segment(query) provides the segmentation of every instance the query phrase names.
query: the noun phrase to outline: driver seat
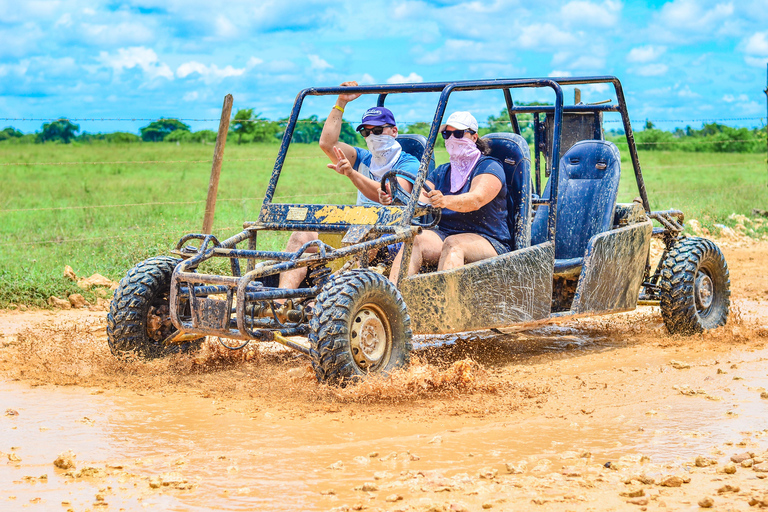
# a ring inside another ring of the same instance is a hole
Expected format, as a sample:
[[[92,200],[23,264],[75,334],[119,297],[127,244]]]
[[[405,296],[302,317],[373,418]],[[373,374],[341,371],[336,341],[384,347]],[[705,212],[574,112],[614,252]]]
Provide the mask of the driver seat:
[[[531,218],[531,188],[530,165],[530,151],[528,143],[521,135],[514,133],[491,133],[482,137],[489,144],[491,151],[489,155],[499,161],[503,166],[506,178],[507,194],[508,226],[512,239],[513,251],[531,246],[530,224]]]
[[[427,140],[425,136],[418,134],[399,134],[396,138],[397,142],[401,145],[403,151],[413,156],[419,160],[420,162],[427,146]],[[427,173],[428,175],[435,167],[434,155],[430,162]]]

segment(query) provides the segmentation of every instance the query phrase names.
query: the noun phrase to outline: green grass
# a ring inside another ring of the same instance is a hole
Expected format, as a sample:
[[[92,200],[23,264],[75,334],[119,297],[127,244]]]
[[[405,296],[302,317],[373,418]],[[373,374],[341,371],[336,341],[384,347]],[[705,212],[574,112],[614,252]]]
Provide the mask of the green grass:
[[[213,149],[211,145],[152,144],[100,145],[0,145],[3,186],[0,190],[0,241],[3,247],[0,260],[0,308],[16,302],[43,306],[51,295],[63,296],[82,290],[62,276],[64,265],[70,265],[80,277],[97,272],[118,281],[132,265],[149,256],[167,253],[184,234],[201,230]],[[727,217],[733,212],[750,216],[753,208],[768,209],[768,195],[765,156],[758,154],[655,152],[642,152],[640,158],[652,208],[657,209],[679,208],[709,228],[718,223],[734,225]],[[243,222],[256,219],[278,148],[276,144],[227,145],[219,189],[214,232],[223,239],[239,231]],[[316,145],[293,144],[276,192],[276,201],[303,203],[354,203],[355,193],[347,179],[326,168],[327,160]],[[625,203],[638,195],[631,166],[625,154],[619,200]],[[287,233],[265,233],[259,237],[260,249],[282,249]],[[6,165],[15,163],[82,162],[136,162],[159,161],[166,163],[110,163],[59,165]],[[443,148],[437,151],[438,164],[447,160]]]

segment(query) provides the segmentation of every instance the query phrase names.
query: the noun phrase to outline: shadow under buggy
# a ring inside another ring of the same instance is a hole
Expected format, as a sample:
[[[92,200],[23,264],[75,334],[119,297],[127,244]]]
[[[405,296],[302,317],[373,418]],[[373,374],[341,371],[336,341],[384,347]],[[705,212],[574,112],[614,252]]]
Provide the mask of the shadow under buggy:
[[[412,193],[398,205],[378,206],[280,204],[271,202],[304,97],[341,93],[340,87],[303,90],[296,100],[257,222],[246,222],[243,231],[221,242],[214,235],[190,234],[178,241],[174,257],[157,257],[138,264],[120,283],[108,316],[109,345],[115,355],[133,352],[148,358],[195,349],[206,336],[217,336],[227,348],[240,349],[252,340],[275,341],[309,355],[320,382],[345,383],[372,373],[385,373],[408,364],[412,334],[435,334],[497,328],[522,328],[577,317],[635,310],[639,302],[659,305],[669,333],[691,334],[723,325],[727,320],[730,294],[727,264],[713,241],[683,235],[683,214],[676,210],[651,212],[620,82],[613,77],[479,81],[371,86],[343,88],[343,92],[377,93],[382,106],[388,93],[441,92],[429,136],[399,135],[402,147],[422,162]],[[434,145],[449,97],[453,92],[482,89],[502,90],[515,133],[485,134],[492,156],[502,163],[506,174],[508,218],[514,251],[454,269],[405,277],[414,235],[433,225],[440,212],[416,201],[433,162]],[[621,158],[616,145],[603,139],[602,113],[620,112],[640,197],[630,204],[617,204]],[[256,236],[263,230],[308,231],[344,234],[339,248],[315,239],[295,252],[259,251]],[[614,85],[617,104],[563,105],[562,86],[604,82]],[[405,246],[398,287],[370,266],[368,253],[400,241]],[[556,95],[553,106],[515,106],[510,95],[513,89],[547,87]],[[295,290],[278,288],[279,273],[299,267],[308,268],[307,285]],[[533,114],[535,167],[527,141],[520,134],[517,114]],[[200,267],[215,257],[230,259],[231,276],[204,273]],[[661,259],[651,273],[650,244],[654,236],[666,245]],[[542,159],[549,178],[542,192],[540,170]]]

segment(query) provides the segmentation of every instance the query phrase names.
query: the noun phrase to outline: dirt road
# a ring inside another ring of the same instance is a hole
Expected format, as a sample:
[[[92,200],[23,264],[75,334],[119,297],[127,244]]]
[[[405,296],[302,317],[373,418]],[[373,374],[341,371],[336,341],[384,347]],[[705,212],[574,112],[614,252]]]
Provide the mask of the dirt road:
[[[719,510],[744,510],[768,505],[768,312],[768,242],[722,244],[731,270],[733,308],[729,325],[701,336],[674,339],[666,334],[657,308],[501,336],[486,331],[438,339],[423,339],[409,372],[342,390],[317,385],[305,359],[270,346],[234,355],[211,344],[199,354],[151,362],[118,362],[106,347],[103,312],[0,311],[0,510],[480,510],[695,510],[707,505]]]

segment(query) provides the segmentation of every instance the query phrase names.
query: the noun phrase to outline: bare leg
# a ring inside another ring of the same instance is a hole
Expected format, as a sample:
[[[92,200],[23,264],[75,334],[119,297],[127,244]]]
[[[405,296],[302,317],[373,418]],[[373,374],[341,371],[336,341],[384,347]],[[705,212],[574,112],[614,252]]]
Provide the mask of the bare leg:
[[[443,243],[440,237],[434,231],[426,230],[416,236],[414,240],[411,258],[409,264],[408,275],[414,275],[418,273],[423,263],[434,263],[439,260]],[[397,285],[397,278],[405,246],[403,246],[398,253],[393,263],[390,275],[390,280]]]
[[[307,274],[307,267],[302,267],[280,273],[279,280],[279,288],[297,289]],[[314,232],[302,232],[298,231],[292,233],[286,247],[286,251],[295,252],[306,243],[318,239],[318,233]],[[317,252],[317,247],[311,247],[305,252]]]
[[[497,252],[488,240],[481,236],[473,233],[464,233],[448,236],[445,240],[439,260],[438,266],[438,270],[446,270],[459,267],[465,264],[497,256]]]

